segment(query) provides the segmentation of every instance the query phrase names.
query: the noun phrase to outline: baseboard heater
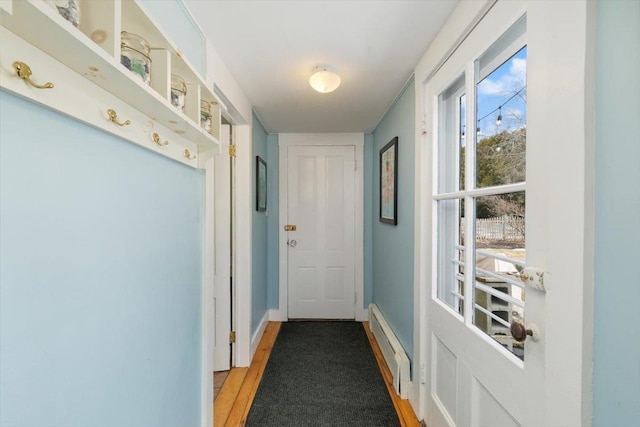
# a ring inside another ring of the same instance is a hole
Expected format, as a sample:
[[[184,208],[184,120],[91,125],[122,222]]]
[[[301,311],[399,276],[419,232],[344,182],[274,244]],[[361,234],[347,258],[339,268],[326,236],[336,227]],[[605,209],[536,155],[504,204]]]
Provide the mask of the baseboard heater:
[[[409,398],[410,370],[410,362],[403,348],[389,325],[376,304],[371,304],[369,307],[370,328],[375,338],[382,353],[393,378],[393,385],[398,395],[403,399]]]

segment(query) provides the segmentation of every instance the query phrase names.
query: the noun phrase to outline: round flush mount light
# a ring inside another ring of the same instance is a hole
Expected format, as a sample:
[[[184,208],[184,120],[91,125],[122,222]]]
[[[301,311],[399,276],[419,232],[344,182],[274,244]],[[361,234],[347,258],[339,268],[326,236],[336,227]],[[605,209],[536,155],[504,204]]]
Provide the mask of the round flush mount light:
[[[339,86],[341,82],[341,78],[336,72],[331,69],[327,67],[321,66],[316,66],[314,69],[312,74],[309,79],[309,83],[313,89],[321,93],[329,93],[335,90]]]

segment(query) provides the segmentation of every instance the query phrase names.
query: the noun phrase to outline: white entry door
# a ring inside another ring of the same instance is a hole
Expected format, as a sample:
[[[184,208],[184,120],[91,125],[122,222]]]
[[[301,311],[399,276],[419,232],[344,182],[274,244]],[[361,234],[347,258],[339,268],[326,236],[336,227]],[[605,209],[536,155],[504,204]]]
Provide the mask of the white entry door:
[[[230,131],[230,125],[222,125],[220,135],[221,153],[215,157],[215,251],[214,293],[215,319],[214,371],[230,370],[231,346],[230,342],[231,322],[231,252],[232,248],[231,241],[231,218],[232,213],[231,200],[231,159],[229,155]]]
[[[424,185],[425,215],[429,237],[420,236],[430,258],[422,260],[432,272],[425,282],[426,355],[424,400],[428,426],[576,426],[589,424],[588,393],[583,393],[583,379],[589,377],[589,331],[583,322],[588,283],[585,221],[589,198],[585,198],[586,107],[587,31],[589,2],[498,1],[444,65],[424,85],[425,117],[434,117],[427,142],[426,167],[422,180],[435,180],[432,185]]]
[[[355,317],[354,301],[355,217],[355,147],[337,146],[293,146],[288,148],[288,224],[296,227],[295,231],[288,232],[288,318],[351,319]]]

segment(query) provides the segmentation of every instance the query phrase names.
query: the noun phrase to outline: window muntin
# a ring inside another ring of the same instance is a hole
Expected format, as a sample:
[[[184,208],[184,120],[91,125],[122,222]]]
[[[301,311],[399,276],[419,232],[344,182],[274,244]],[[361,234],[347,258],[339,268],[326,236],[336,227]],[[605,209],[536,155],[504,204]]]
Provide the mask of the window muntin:
[[[510,335],[509,326],[512,321],[524,322],[524,287],[519,278],[519,271],[523,268],[526,254],[524,229],[526,188],[526,51],[525,37],[526,21],[524,17],[468,68],[468,72],[454,80],[438,97],[438,134],[435,169],[436,183],[434,198],[435,210],[437,264],[436,268],[437,298],[463,317],[467,325],[485,333],[517,357],[523,359],[523,345],[514,341]]]

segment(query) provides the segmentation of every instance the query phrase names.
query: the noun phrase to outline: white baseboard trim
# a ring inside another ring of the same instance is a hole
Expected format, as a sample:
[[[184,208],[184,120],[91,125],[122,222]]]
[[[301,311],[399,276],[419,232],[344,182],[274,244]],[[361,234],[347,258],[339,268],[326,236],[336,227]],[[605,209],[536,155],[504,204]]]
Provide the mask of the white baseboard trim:
[[[276,309],[271,309],[269,310],[268,311],[268,315],[269,321],[275,321],[284,322],[288,321],[288,319],[286,315],[282,310]]]
[[[358,309],[356,308],[355,316],[355,320],[361,322],[369,321],[369,310],[367,309]]]
[[[270,311],[266,311],[262,319],[261,318],[260,324],[257,330],[252,337],[251,341],[250,356],[250,360],[253,360],[253,358],[258,346],[263,335],[269,319],[268,315]]]
[[[288,321],[287,315],[281,310],[277,309],[269,309],[268,312],[268,321],[275,321],[284,322]],[[360,322],[369,321],[369,313],[368,309],[355,309],[355,320]]]

